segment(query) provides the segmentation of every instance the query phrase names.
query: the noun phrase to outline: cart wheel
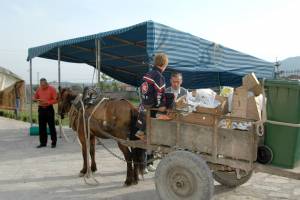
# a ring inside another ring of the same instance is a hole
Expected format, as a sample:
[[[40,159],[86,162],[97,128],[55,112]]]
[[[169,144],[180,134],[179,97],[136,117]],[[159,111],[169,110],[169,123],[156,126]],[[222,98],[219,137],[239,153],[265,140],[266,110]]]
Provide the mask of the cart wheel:
[[[273,153],[270,147],[269,147],[265,145],[261,145],[263,146],[259,146],[257,152],[257,161],[262,164],[267,164],[271,163],[271,162],[273,159]]]
[[[247,175],[243,176],[239,179],[238,179],[235,171],[230,172],[226,171],[214,171],[213,174],[214,179],[221,184],[230,188],[233,188],[241,185],[245,183],[250,179],[252,175],[252,171],[250,171]]]
[[[155,183],[156,189],[158,194],[162,200],[180,200],[184,199],[195,200],[208,200],[212,198],[213,194],[214,187],[213,180],[211,172],[206,163],[200,156],[190,152],[186,151],[174,151],[164,158],[160,162],[156,170],[155,177]]]

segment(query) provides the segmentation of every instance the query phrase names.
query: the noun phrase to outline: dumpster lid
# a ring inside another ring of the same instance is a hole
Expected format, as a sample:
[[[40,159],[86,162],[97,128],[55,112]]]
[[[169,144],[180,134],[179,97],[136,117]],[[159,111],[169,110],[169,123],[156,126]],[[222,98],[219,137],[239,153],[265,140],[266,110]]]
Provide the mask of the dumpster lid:
[[[300,89],[300,80],[288,80],[272,79],[268,79],[264,81],[264,85],[266,86],[281,87],[285,87],[297,89]]]

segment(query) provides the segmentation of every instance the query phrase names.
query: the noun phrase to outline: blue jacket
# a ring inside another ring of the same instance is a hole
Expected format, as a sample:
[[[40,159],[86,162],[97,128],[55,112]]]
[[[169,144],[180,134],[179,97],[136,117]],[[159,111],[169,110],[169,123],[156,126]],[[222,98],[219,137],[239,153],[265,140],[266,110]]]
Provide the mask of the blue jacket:
[[[143,82],[140,87],[140,92],[142,101],[142,105],[148,107],[157,108],[163,106],[165,106],[166,102],[165,93],[165,80],[160,69],[156,67],[154,67],[150,72],[146,73],[143,77]]]

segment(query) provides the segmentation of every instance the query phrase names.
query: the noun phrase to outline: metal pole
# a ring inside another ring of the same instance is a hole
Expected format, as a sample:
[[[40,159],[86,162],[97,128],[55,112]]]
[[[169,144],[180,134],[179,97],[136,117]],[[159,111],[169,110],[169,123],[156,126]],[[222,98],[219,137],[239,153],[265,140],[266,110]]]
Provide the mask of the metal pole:
[[[61,78],[60,63],[60,58],[61,60],[60,55],[60,47],[58,47],[58,53],[57,51],[58,59],[58,90],[60,94],[61,88]],[[60,136],[58,137],[62,138],[62,120],[63,119],[59,118],[59,132]]]
[[[30,70],[29,68],[30,74],[30,124],[32,127],[32,95],[33,97],[32,90],[32,59],[30,59]]]
[[[97,54],[98,50],[98,44],[96,39],[95,42],[95,67],[98,72],[98,58]],[[100,87],[99,83],[99,79],[97,76],[97,85],[98,83],[97,87]],[[95,70],[94,71],[95,73]]]
[[[60,47],[58,47],[58,89],[60,92],[61,88],[61,66],[60,68],[61,54]]]
[[[100,86],[101,76],[100,78],[101,64],[101,56],[100,55],[101,51],[100,53],[101,47],[101,45],[100,40],[97,40],[97,55],[98,69],[98,83]]]

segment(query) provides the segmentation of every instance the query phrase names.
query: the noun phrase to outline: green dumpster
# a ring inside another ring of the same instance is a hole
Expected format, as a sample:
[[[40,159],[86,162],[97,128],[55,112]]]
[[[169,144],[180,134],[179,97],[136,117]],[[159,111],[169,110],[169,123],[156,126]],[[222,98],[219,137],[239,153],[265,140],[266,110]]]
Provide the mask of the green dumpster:
[[[272,121],[276,121],[289,123],[296,124],[300,124],[300,81],[282,80],[266,80],[265,85],[267,101],[267,119]],[[273,152],[273,156],[272,165],[287,168],[293,168],[297,165],[300,158],[300,128],[298,128],[282,125],[276,125],[267,123],[266,128],[265,144],[271,148]]]

